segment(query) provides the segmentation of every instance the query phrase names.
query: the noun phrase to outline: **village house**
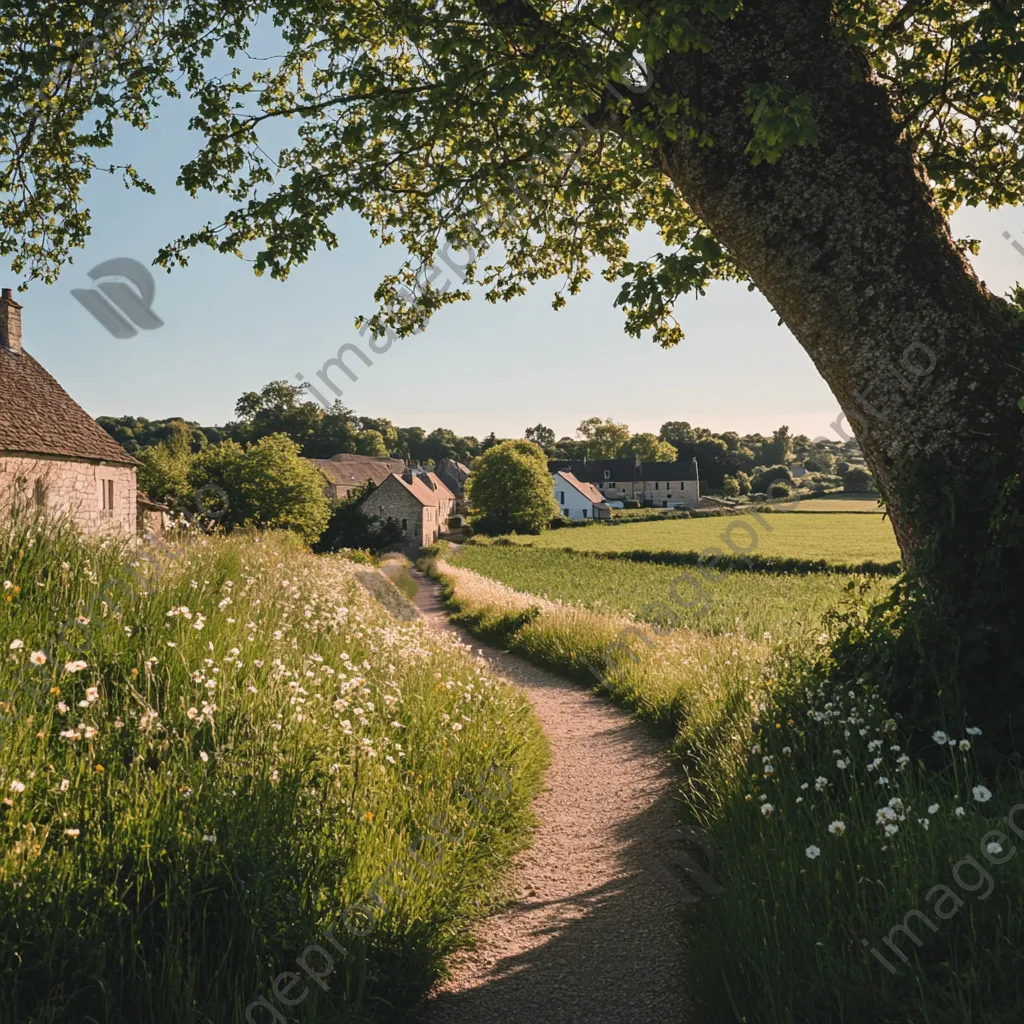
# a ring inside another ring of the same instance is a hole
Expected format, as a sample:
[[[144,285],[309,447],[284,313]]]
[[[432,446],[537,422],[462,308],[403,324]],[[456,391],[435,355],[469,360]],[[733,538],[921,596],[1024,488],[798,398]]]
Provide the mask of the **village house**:
[[[465,490],[465,484],[471,472],[468,466],[454,459],[445,458],[436,463],[435,471],[437,475],[459,501],[463,498]]]
[[[407,468],[404,460],[399,459],[371,457],[345,453],[336,455],[330,459],[311,459],[307,460],[318,468],[327,479],[325,492],[330,499],[341,499],[346,498],[351,490],[364,486],[369,480],[379,486],[392,474],[401,474]]]
[[[407,545],[418,548],[433,543],[448,527],[448,521],[454,510],[455,496],[435,474],[416,467],[408,467],[401,475],[391,474],[360,503],[359,508],[369,517],[383,521],[391,519],[400,524],[403,540]]]
[[[548,462],[548,468],[553,474],[566,469],[582,482],[593,484],[599,490],[605,501],[635,501],[644,506],[670,508],[697,508],[700,500],[699,474],[696,460],[671,462],[651,462],[628,458],[621,459]]]
[[[12,298],[11,288],[4,288],[0,294],[0,507],[10,508],[13,501],[30,502],[55,514],[69,514],[85,533],[133,535],[136,531],[137,462],[72,399],[55,380],[22,346],[21,305]]]
[[[611,510],[600,491],[592,483],[580,481],[568,468],[553,473],[555,497],[562,511],[563,515],[571,519],[611,519]]]

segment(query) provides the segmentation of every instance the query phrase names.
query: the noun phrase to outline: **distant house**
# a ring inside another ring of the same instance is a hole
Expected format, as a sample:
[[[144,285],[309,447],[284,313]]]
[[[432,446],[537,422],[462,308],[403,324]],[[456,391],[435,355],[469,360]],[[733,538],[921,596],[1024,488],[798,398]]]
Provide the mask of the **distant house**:
[[[0,292],[0,508],[16,500],[27,500],[56,514],[70,514],[81,529],[86,533],[132,535],[136,532],[137,460],[100,427],[22,346],[21,305],[12,298],[11,288]]]
[[[391,474],[400,474],[407,468],[404,460],[399,459],[370,457],[346,453],[337,455],[328,460],[320,459],[311,459],[307,460],[317,467],[327,479],[325,491],[329,498],[339,499],[347,497],[351,490],[363,486],[369,481],[379,485]]]
[[[553,473],[568,471],[579,481],[595,485],[604,500],[638,501],[643,506],[697,508],[700,499],[699,474],[696,460],[672,462],[651,462],[625,458],[623,459],[548,462],[548,469]]]
[[[471,472],[468,466],[454,459],[444,458],[437,463],[435,471],[440,479],[457,498],[463,498],[466,481]]]
[[[555,498],[565,516],[571,519],[606,519],[611,517],[610,507],[606,504],[603,496],[593,484],[581,481],[569,470],[560,470],[553,474]]]
[[[449,519],[454,511],[455,496],[435,473],[427,472],[415,467],[407,467],[401,475],[390,474],[358,506],[367,516],[383,521],[390,519],[400,524],[404,542],[413,547],[426,546],[436,540],[440,533],[447,531]]]

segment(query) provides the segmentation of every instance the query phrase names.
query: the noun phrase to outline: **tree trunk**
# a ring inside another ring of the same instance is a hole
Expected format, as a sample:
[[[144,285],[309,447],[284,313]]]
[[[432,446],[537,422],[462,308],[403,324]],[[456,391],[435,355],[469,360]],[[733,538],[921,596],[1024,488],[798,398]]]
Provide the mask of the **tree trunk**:
[[[1000,485],[1020,470],[1022,414],[1015,403],[1024,392],[1020,333],[1002,300],[992,297],[957,250],[910,144],[895,121],[883,89],[830,23],[830,5],[820,0],[751,0],[731,22],[706,21],[711,46],[705,54],[670,55],[654,72],[655,88],[685,97],[704,114],[711,147],[684,140],[660,147],[661,166],[681,194],[771,302],[839,399],[887,504],[906,567],[922,581],[934,617],[958,634],[954,658],[960,658],[950,698],[968,673],[1000,661],[999,680],[960,690],[959,700],[935,701],[935,693],[905,693],[904,710],[927,717],[929,699],[937,720],[965,704],[968,715],[1013,729],[1024,723],[1021,687],[1022,644],[997,633],[1012,630],[1021,606],[1021,549],[1013,544],[993,555],[992,521]],[[821,138],[816,146],[788,149],[777,163],[754,166],[745,151],[754,131],[746,105],[748,86],[769,82],[810,97]]]

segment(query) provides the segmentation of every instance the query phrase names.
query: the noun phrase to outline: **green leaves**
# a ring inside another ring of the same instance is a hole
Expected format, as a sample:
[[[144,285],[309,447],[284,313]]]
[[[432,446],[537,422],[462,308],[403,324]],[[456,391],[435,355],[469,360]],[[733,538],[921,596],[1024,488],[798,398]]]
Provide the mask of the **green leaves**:
[[[747,90],[746,110],[754,127],[754,136],[746,150],[755,166],[763,162],[773,164],[792,146],[816,145],[819,140],[818,127],[810,108],[810,98],[804,95],[792,96],[778,85],[761,83],[749,86]]]
[[[320,247],[337,247],[336,214],[355,210],[384,245],[400,245],[395,271],[382,281],[366,320],[377,334],[414,335],[441,307],[481,294],[491,302],[508,301],[539,281],[556,281],[552,303],[559,308],[590,279],[595,258],[619,281],[627,331],[674,345],[683,335],[672,311],[676,299],[720,277],[743,276],[666,179],[666,161],[693,145],[713,151],[725,103],[750,120],[749,160],[773,166],[791,149],[816,146],[829,112],[811,109],[812,82],[790,74],[794,63],[768,39],[747,80],[704,91],[715,70],[712,49],[771,12],[732,0],[598,0],[594,3],[474,0],[139,0],[129,9],[102,3],[92,14],[68,0],[51,0],[31,7],[0,0],[0,249],[26,277],[50,280],[91,229],[81,195],[121,122],[145,129],[163,97],[186,94],[198,151],[182,154],[178,184],[192,194],[211,192],[223,198],[223,212],[206,224],[188,224],[158,252],[158,262],[171,268],[199,245],[251,261],[255,273],[283,279]],[[836,0],[831,28],[848,46],[851,80],[882,83],[900,131],[919,149],[940,205],[1024,202],[1024,0],[980,6],[957,0],[915,6],[898,18],[892,0]],[[672,254],[630,262],[630,234],[652,224],[659,228]],[[133,167],[114,168],[130,187],[154,191]],[[821,32],[818,5],[806,6],[806,33]]]

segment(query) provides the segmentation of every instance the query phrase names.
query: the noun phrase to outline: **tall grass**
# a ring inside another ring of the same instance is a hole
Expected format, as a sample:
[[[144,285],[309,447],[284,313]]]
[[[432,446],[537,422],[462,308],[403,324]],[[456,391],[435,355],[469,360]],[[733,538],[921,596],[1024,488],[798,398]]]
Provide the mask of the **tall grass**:
[[[465,942],[468,922],[492,899],[502,865],[529,833],[531,798],[540,786],[545,753],[539,730],[524,696],[489,677],[481,661],[416,622],[399,622],[356,581],[355,572],[375,571],[340,558],[314,558],[288,535],[194,539],[158,552],[114,542],[84,543],[69,526],[18,515],[0,529],[0,790],[0,1020],[29,1024],[100,1024],[271,1021],[393,1021],[403,1019],[441,971],[444,957]]]
[[[1024,993],[1024,856],[1024,780],[984,778],[974,758],[986,738],[975,731],[936,736],[923,761],[910,752],[872,681],[839,679],[829,650],[841,621],[862,616],[868,589],[845,610],[773,650],[737,637],[708,636],[682,629],[661,636],[644,624],[521,593],[440,561],[435,566],[457,617],[531,658],[593,682],[586,665],[603,665],[604,686],[612,695],[674,730],[674,751],[686,769],[682,797],[691,814],[716,840],[716,877],[724,890],[688,908],[690,982],[701,1020],[716,1024],[863,1024],[1008,1024],[1019,1019]],[[631,656],[615,646],[632,626]]]

